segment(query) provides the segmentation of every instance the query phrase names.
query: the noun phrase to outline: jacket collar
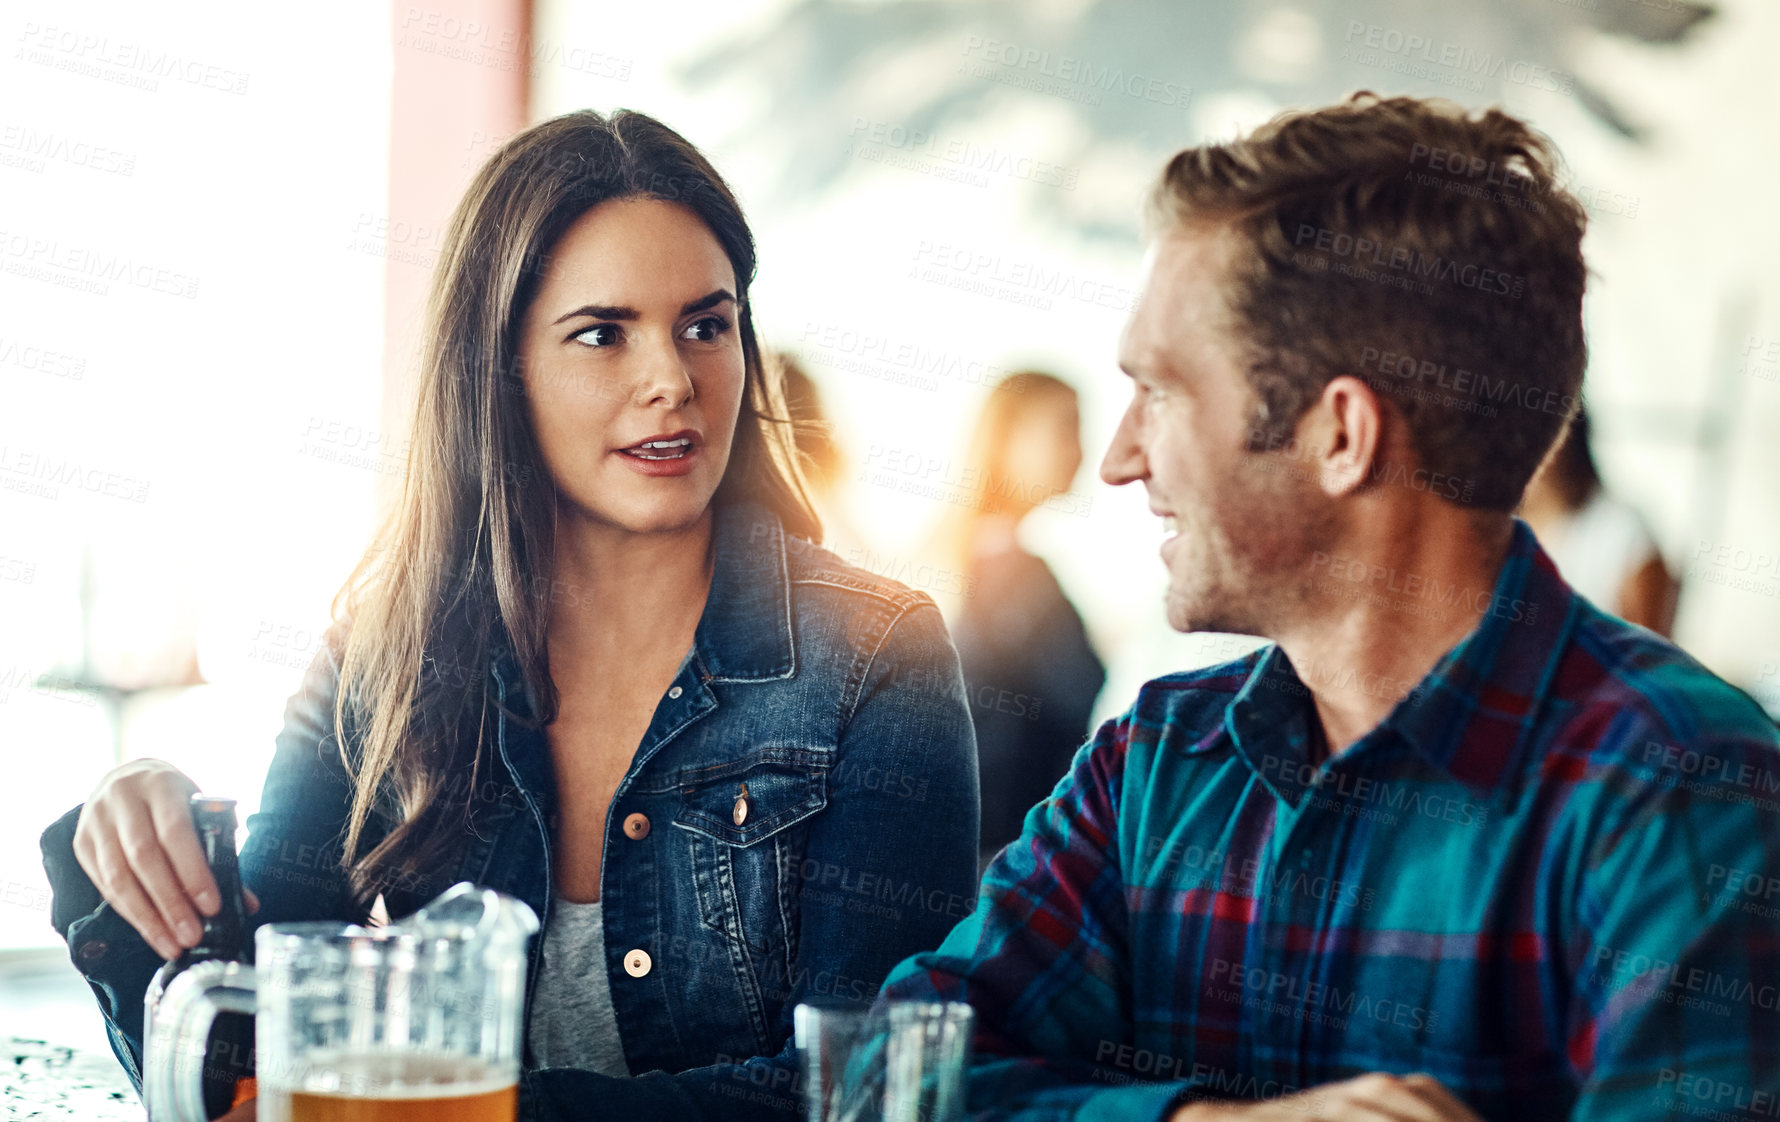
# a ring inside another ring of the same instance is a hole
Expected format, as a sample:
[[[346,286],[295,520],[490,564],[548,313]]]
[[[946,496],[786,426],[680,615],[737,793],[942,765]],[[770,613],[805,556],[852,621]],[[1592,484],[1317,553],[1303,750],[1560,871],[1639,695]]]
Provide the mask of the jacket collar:
[[[1567,647],[1579,601],[1525,523],[1516,518],[1507,556],[1477,628],[1444,656],[1378,726],[1347,751],[1361,750],[1374,741],[1401,741],[1435,767],[1487,797],[1512,787],[1541,748],[1534,733],[1541,713],[1554,694],[1553,680]],[[1308,721],[1315,718],[1308,691],[1281,649],[1267,649],[1228,711],[1226,724],[1239,749],[1259,766],[1258,754],[1275,754],[1301,761],[1307,758]]]
[[[784,529],[776,515],[759,504],[744,501],[715,508],[713,576],[706,605],[695,635],[694,652],[709,681],[735,682],[783,679],[795,674],[796,656],[790,612],[790,585]]]
[[[697,627],[691,657],[705,682],[744,682],[790,678],[796,671],[796,652],[790,613],[790,582],[785,534],[776,514],[751,500],[716,506],[712,528],[713,574],[705,608]],[[492,673],[500,675],[512,700],[523,695],[528,713],[538,712],[536,693],[520,672],[511,641],[503,627],[494,642]]]

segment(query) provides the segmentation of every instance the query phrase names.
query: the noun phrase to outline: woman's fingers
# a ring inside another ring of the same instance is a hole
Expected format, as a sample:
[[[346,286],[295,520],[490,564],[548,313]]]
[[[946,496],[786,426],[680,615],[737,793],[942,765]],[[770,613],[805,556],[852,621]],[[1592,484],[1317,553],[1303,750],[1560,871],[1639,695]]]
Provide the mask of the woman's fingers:
[[[160,761],[142,760],[123,765],[104,778],[83,810],[74,839],[75,857],[106,901],[163,957],[172,958],[201,937],[201,915],[215,913],[220,899],[192,823],[189,798],[196,786],[183,774]]]
[[[200,844],[192,819],[188,794],[164,783],[150,797],[149,807],[159,845],[177,880],[186,901],[204,915],[214,915],[220,906],[219,891]]]
[[[136,884],[145,895],[163,923],[182,947],[195,946],[201,934],[201,921],[184,887],[169,861],[160,836],[146,813],[139,811],[124,818],[118,831],[118,844]]]
[[[257,897],[250,890],[243,886],[243,895],[247,910],[249,914],[257,913],[260,907],[260,903]]]
[[[180,953],[180,947],[153,904],[132,873],[120,850],[114,848],[99,860],[102,882],[102,894],[115,911],[139,933],[163,959],[172,959]]]

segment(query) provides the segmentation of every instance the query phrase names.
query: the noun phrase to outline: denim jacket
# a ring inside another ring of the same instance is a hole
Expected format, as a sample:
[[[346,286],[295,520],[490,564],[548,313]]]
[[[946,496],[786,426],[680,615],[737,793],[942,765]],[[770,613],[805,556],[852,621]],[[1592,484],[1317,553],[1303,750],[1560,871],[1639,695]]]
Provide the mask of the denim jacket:
[[[754,503],[717,508],[713,585],[692,646],[658,708],[608,808],[601,880],[608,976],[630,1080],[568,1070],[527,1071],[521,1093],[527,1117],[576,1118],[592,1100],[621,1117],[790,1117],[799,1110],[790,1011],[804,1000],[869,1001],[894,962],[936,944],[974,905],[978,803],[974,740],[956,655],[931,598],[854,567],[782,529],[776,517]],[[244,881],[262,903],[252,922],[368,918],[351,900],[338,855],[351,788],[332,733],[338,659],[324,648],[289,704],[258,812],[250,818],[240,861]],[[507,647],[491,659],[496,767],[474,785],[470,830],[442,872],[384,892],[388,913],[398,920],[459,879],[489,886],[523,899],[546,924],[552,903],[551,824],[557,795],[543,730],[524,720],[536,703]],[[52,920],[100,1002],[114,1049],[138,1085],[143,993],[160,958],[98,895],[71,855],[77,807],[45,831],[42,848],[54,893]],[[536,985],[541,937],[531,940],[529,984]],[[735,810],[744,783],[748,807]]]

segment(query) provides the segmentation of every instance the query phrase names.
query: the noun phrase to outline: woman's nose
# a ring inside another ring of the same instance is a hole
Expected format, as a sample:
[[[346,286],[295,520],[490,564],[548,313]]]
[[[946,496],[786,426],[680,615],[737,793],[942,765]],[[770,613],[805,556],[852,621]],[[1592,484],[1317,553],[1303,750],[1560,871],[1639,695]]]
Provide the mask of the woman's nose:
[[[677,350],[669,346],[663,351],[652,351],[647,358],[647,365],[639,384],[638,403],[648,406],[664,404],[671,408],[683,406],[692,399],[694,392],[693,382]]]

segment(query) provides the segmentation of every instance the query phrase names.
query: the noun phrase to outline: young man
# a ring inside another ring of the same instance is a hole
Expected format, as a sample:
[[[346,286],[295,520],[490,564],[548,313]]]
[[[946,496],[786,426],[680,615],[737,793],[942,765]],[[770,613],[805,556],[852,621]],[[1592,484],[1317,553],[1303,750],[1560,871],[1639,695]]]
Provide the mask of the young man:
[[[986,873],[976,910],[937,948],[894,969],[885,997],[969,1001],[978,1016],[969,1106],[984,1117],[1177,1119],[1595,1119],[1776,1117],[1780,1103],[1780,737],[1756,704],[1657,636],[1607,615],[1571,592],[1512,508],[1576,405],[1584,367],[1582,209],[1555,181],[1555,152],[1524,124],[1495,110],[1470,117],[1451,104],[1360,95],[1334,108],[1283,117],[1244,139],[1178,153],[1151,194],[1143,291],[1120,345],[1134,394],[1100,469],[1109,484],[1141,483],[1163,524],[1167,616],[1173,628],[1264,635],[1273,644],[1238,662],[1149,682],[1125,715],[1104,725]]]

